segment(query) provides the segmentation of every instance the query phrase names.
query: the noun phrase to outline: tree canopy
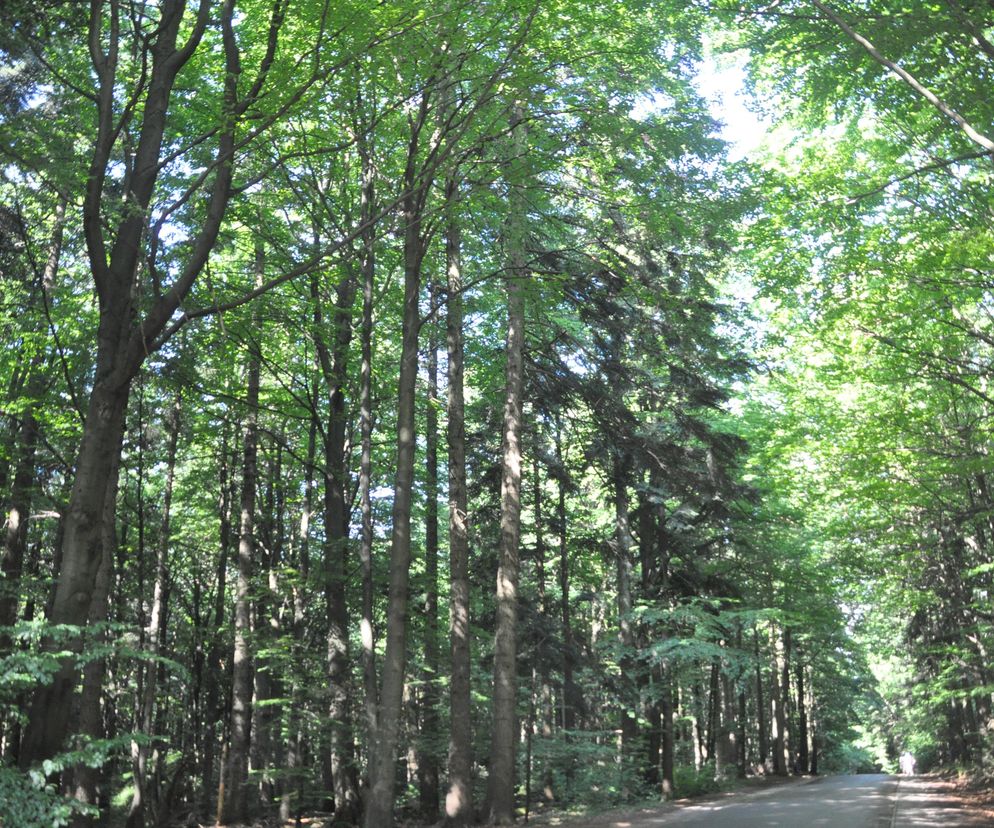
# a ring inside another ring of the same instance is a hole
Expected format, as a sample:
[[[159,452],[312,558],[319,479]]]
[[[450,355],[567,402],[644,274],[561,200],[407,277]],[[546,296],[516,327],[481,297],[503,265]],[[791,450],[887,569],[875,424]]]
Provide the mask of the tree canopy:
[[[994,340],[992,205],[994,18],[990,5],[959,0],[893,3],[466,0],[331,3],[326,0],[8,0],[0,13],[0,392],[0,825],[298,824],[305,814],[338,825],[510,823],[533,812],[702,793],[750,776],[896,769],[908,749],[922,768],[991,767],[994,729],[994,501],[990,445]],[[743,156],[701,81],[725,63],[739,67],[764,141]]]

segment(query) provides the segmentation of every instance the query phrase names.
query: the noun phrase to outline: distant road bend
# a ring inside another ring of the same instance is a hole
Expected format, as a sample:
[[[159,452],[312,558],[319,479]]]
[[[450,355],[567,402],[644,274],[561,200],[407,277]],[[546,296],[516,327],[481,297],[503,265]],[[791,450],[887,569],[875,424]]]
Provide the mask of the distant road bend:
[[[781,785],[747,793],[739,793],[670,807],[604,815],[598,819],[568,824],[568,828],[659,828],[671,826],[691,826],[695,828],[867,828],[959,828],[963,826],[994,826],[990,818],[960,808],[957,800],[940,792],[935,783],[923,777],[903,778],[881,774],[824,777],[793,784]]]

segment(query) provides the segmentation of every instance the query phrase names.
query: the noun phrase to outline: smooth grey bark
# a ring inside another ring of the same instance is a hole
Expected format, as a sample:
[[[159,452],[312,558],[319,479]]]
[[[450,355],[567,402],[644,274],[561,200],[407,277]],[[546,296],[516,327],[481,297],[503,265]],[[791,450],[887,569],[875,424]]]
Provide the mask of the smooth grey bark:
[[[30,405],[23,414],[16,442],[16,460],[6,521],[3,530],[3,545],[0,560],[0,627],[8,627],[15,623],[21,594],[21,577],[27,538],[28,523],[35,477],[35,456],[39,433],[38,422]],[[29,396],[33,400],[41,389],[32,387],[41,384],[33,377],[40,377],[41,359],[32,360],[32,378],[28,380]],[[9,646],[9,641],[6,636],[0,636],[0,651],[6,651]]]
[[[660,673],[660,679],[662,686],[662,698],[660,704],[661,726],[661,795],[664,800],[671,800],[676,795],[674,773],[675,740],[674,717],[674,693],[670,669],[664,667]]]
[[[721,775],[727,775],[733,773],[738,774],[738,752],[737,719],[736,711],[737,699],[733,681],[726,668],[721,674],[720,688],[721,696],[717,752],[721,756],[715,764],[721,766]]]
[[[797,761],[799,774],[807,774],[809,770],[808,722],[807,713],[805,681],[805,668],[798,651],[796,660],[795,675],[797,698],[798,726],[798,757]]]
[[[108,481],[103,528],[103,549],[100,566],[95,583],[91,608],[91,621],[97,623],[106,620],[108,614],[109,600],[113,579],[113,564],[117,543],[114,517],[117,495],[120,463],[119,458]],[[90,660],[83,669],[83,681],[79,704],[79,716],[74,728],[81,734],[92,739],[105,737],[104,719],[101,702],[107,667],[106,658]],[[97,806],[99,799],[99,787],[105,771],[101,768],[91,768],[84,765],[73,767],[73,795],[82,802]],[[93,821],[77,815],[72,821],[72,828],[87,828],[92,825]],[[105,644],[109,636],[104,632],[97,635],[97,643]]]
[[[532,463],[532,483],[534,518],[535,546],[534,556],[536,584],[539,602],[539,610],[543,619],[552,617],[547,587],[545,524],[543,484],[538,457],[539,452],[536,448]],[[547,658],[541,658],[538,668],[539,689],[537,703],[537,710],[533,711],[538,723],[538,731],[544,740],[552,739],[555,714],[553,691],[550,680],[550,664]],[[544,765],[544,775],[542,781],[542,796],[548,802],[555,801],[555,783],[553,763],[547,760]],[[536,440],[540,439],[536,434]]]
[[[169,549],[171,509],[180,426],[181,396],[177,391],[172,408],[167,415],[165,424],[168,435],[166,466],[166,478],[163,491],[162,517],[157,552],[152,604],[146,634],[145,648],[150,659],[144,663],[143,695],[141,701],[139,720],[141,732],[148,738],[153,737],[157,683],[163,626],[168,553]],[[134,742],[132,746],[134,790],[126,822],[127,828],[140,828],[146,824],[147,801],[149,796],[147,771],[151,744]]]
[[[616,565],[619,630],[619,641],[623,649],[621,661],[622,703],[623,710],[621,718],[621,751],[623,764],[631,761],[638,736],[638,722],[630,711],[636,708],[635,699],[630,697],[635,691],[634,683],[626,679],[626,675],[632,673],[633,664],[631,655],[634,651],[635,639],[631,616],[633,606],[632,587],[632,572],[633,568],[632,551],[633,541],[629,519],[629,499],[625,471],[626,457],[617,453],[612,459],[612,471],[615,507],[615,535],[613,541]]]
[[[250,344],[247,360],[247,388],[242,440],[242,478],[234,617],[235,638],[234,642],[229,739],[222,793],[220,797],[219,820],[222,824],[244,822],[248,815],[248,770],[251,730],[254,662],[250,645],[252,605],[251,589],[254,570],[255,541],[254,537],[258,455],[258,413],[260,382],[261,341]],[[256,281],[260,284],[264,266],[264,255],[260,244],[256,250]]]
[[[447,424],[449,524],[450,609],[450,739],[448,763],[448,790],[445,800],[445,816],[448,826],[466,826],[472,821],[472,768],[470,614],[468,500],[466,487],[463,318],[464,313],[460,226],[456,212],[458,181],[453,174],[446,179],[446,222],[445,237],[448,299],[446,321],[448,364]]]
[[[789,771],[786,754],[786,718],[777,653],[779,648],[775,630],[771,631],[773,638],[773,660],[771,674],[771,696],[773,739],[772,768],[777,775],[787,775]]]
[[[215,576],[216,585],[213,606],[213,615],[208,628],[210,643],[206,659],[207,689],[204,707],[205,713],[205,725],[204,750],[200,773],[201,777],[200,810],[206,815],[215,789],[214,762],[216,752],[217,726],[221,716],[219,691],[222,679],[220,632],[224,620],[227,567],[233,539],[231,512],[235,497],[231,469],[228,429],[226,422],[222,429],[219,457],[220,482],[218,495],[219,545]]]
[[[496,596],[497,612],[494,652],[493,730],[488,781],[488,820],[492,825],[512,824],[514,820],[514,785],[517,735],[517,672],[516,668],[521,492],[521,446],[524,328],[524,279],[527,274],[524,225],[527,206],[522,190],[521,164],[525,156],[525,139],[522,107],[518,103],[513,109],[510,126],[513,163],[510,170],[511,194],[506,231],[507,277],[505,285],[507,300],[506,379],[502,445],[501,512]]]
[[[413,118],[404,179],[404,195],[402,202],[404,237],[404,299],[402,317],[401,356],[398,382],[397,441],[388,596],[386,646],[382,664],[376,737],[370,761],[370,793],[364,817],[364,828],[389,828],[393,823],[396,764],[405,677],[411,543],[411,514],[415,450],[415,402],[418,367],[419,305],[424,247],[422,236],[422,215],[427,192],[427,182],[419,180],[415,167],[420,136],[428,111],[428,95],[426,91],[422,96],[418,114]]]
[[[356,278],[350,273],[337,285],[332,347],[328,346],[316,274],[311,278],[311,296],[314,303],[314,341],[328,397],[328,420],[324,433],[324,589],[328,622],[327,641],[327,665],[329,688],[329,758],[337,819],[354,822],[359,810],[359,796],[354,761],[354,750],[348,689],[349,670],[348,615],[346,596],[346,564],[348,552],[345,443],[346,433],[345,391],[347,363],[352,334],[351,313],[356,287]]]
[[[283,555],[282,504],[282,467],[282,450],[278,439],[275,450],[265,463],[266,475],[259,474],[259,491],[262,496],[262,504],[258,514],[256,572],[253,606],[253,632],[255,640],[253,683],[252,737],[249,762],[250,772],[257,780],[251,791],[253,798],[249,808],[254,811],[257,805],[266,811],[276,798],[278,784],[272,773],[282,742],[274,737],[275,711],[269,700],[282,698],[280,679],[271,654],[271,642],[282,637],[282,623],[279,605],[278,573]]]
[[[790,706],[791,695],[790,688],[790,668],[792,649],[792,637],[791,628],[784,626],[782,637],[782,657],[780,681],[781,685],[781,707],[783,723],[783,732],[784,764],[785,772],[789,774],[793,771],[795,753],[792,740]]]
[[[292,586],[292,649],[293,663],[299,664],[304,653],[305,617],[305,605],[309,576],[310,536],[311,519],[314,511],[315,465],[317,434],[316,410],[313,414],[308,436],[304,500],[301,511],[297,535],[296,564],[298,575]],[[280,798],[279,817],[284,823],[290,819],[292,804],[296,803],[298,815],[303,805],[303,789],[304,727],[302,713],[304,698],[304,686],[298,671],[294,671],[290,692],[290,706],[288,727],[289,737],[286,765],[289,777],[284,781]]]
[[[439,532],[438,527],[438,337],[436,319],[429,321],[426,364],[428,389],[425,413],[426,474],[425,487],[425,566],[424,605],[425,628],[423,689],[421,696],[421,727],[422,743],[418,764],[419,807],[422,817],[431,823],[435,823],[439,810],[439,764],[435,746],[440,728],[439,705],[438,579]],[[431,308],[437,306],[437,289],[433,279],[429,292]],[[431,741],[424,746],[424,737]]]
[[[562,710],[562,727],[566,734],[566,742],[570,741],[570,734],[576,727],[576,706],[579,691],[574,680],[574,651],[575,645],[570,598],[570,562],[568,538],[565,469],[562,442],[562,426],[557,416],[555,434],[555,449],[557,464],[561,473],[557,481],[557,525],[559,540],[559,585],[561,597],[560,617],[564,644],[562,661],[563,679]],[[567,780],[572,779],[572,766],[567,767]]]
[[[361,161],[362,179],[360,191],[360,219],[364,228],[361,235],[362,249],[362,313],[360,337],[361,354],[359,400],[360,444],[359,495],[361,521],[361,532],[359,552],[362,587],[362,599],[360,628],[363,676],[363,698],[367,743],[374,744],[377,720],[378,694],[375,657],[374,602],[374,590],[372,566],[373,542],[373,521],[371,495],[373,414],[372,391],[372,355],[373,299],[375,272],[375,227],[373,223],[375,208],[375,177],[371,154],[363,130],[357,143]]]
[[[754,625],[753,630],[755,669],[755,689],[756,701],[757,735],[758,764],[765,767],[769,753],[769,739],[762,667],[760,656],[759,635],[758,631]]]

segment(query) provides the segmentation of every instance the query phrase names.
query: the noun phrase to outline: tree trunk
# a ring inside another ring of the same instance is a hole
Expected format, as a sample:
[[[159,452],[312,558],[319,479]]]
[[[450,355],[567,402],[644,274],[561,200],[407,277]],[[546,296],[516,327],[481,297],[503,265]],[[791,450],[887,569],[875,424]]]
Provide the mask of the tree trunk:
[[[792,644],[791,631],[789,627],[784,627],[782,640],[783,644],[783,655],[781,675],[781,703],[784,728],[783,732],[784,766],[788,774],[793,773],[794,755],[790,722],[790,664]]]
[[[394,492],[386,646],[382,667],[382,684],[375,742],[370,761],[371,789],[364,820],[364,828],[388,828],[392,825],[396,770],[396,756],[399,734],[405,674],[411,536],[410,532],[415,446],[415,403],[418,362],[419,304],[423,246],[421,228],[424,188],[415,189],[414,161],[417,139],[415,134],[405,177],[405,196],[403,200],[405,293],[404,297],[400,371],[398,381],[397,458]]]
[[[661,790],[663,799],[670,800],[675,796],[674,769],[674,749],[675,745],[673,689],[670,669],[664,669],[661,676],[662,688],[661,712],[662,746],[662,771]]]
[[[704,764],[709,759],[706,728],[702,723],[705,717],[702,683],[698,675],[693,678],[692,693],[692,735],[694,747],[694,756],[695,770],[700,771]]]
[[[61,561],[49,617],[52,624],[83,627],[88,621],[102,554],[104,507],[121,449],[125,414],[131,383],[155,339],[162,333],[194,283],[216,241],[230,196],[235,127],[239,116],[235,100],[239,64],[237,44],[230,37],[224,58],[229,77],[222,92],[228,115],[217,131],[218,151],[207,213],[189,256],[172,287],[153,299],[140,324],[136,318],[142,292],[136,283],[148,225],[148,210],[162,166],[160,162],[171,94],[176,76],[198,47],[211,16],[199,14],[183,47],[176,43],[185,16],[170,5],[171,14],[163,14],[153,38],[141,44],[143,59],[155,54],[135,101],[141,114],[134,154],[134,173],[130,178],[123,207],[119,203],[108,216],[103,206],[112,200],[104,190],[117,138],[115,81],[119,45],[115,31],[104,54],[104,14],[90,14],[88,38],[92,44],[97,127],[83,204],[83,232],[99,308],[94,377],[75,466],[76,471],[58,551]],[[35,693],[19,761],[24,768],[58,753],[65,739],[78,673],[73,657],[63,659],[52,683]],[[234,4],[225,4],[220,13],[222,30],[231,33]],[[56,645],[59,649],[80,650],[80,639]],[[114,236],[108,245],[108,224]]]
[[[557,416],[555,436],[555,447],[557,463],[561,474],[558,480],[557,519],[559,538],[559,582],[561,598],[561,620],[563,639],[563,657],[562,662],[563,676],[562,727],[566,732],[565,737],[566,743],[570,741],[570,734],[576,727],[576,708],[579,697],[579,692],[574,680],[574,655],[575,645],[571,614],[570,591],[570,566],[567,521],[565,467],[563,460],[561,423]],[[572,779],[572,758],[566,769],[567,787]]]
[[[806,775],[809,771],[808,726],[805,692],[804,666],[798,652],[795,667],[798,721],[798,772]]]
[[[779,662],[776,654],[777,648],[774,640],[774,647],[771,682],[771,694],[773,737],[773,772],[778,775],[786,775],[790,772],[787,765],[785,740],[786,726],[786,720],[779,673]],[[775,639],[776,634],[774,630],[773,635]]]
[[[276,785],[271,770],[276,762],[277,744],[274,740],[274,708],[269,701],[281,698],[279,677],[273,672],[272,643],[281,639],[280,611],[276,603],[279,592],[277,577],[282,555],[281,506],[277,492],[282,476],[282,454],[278,445],[274,455],[266,464],[265,484],[259,487],[264,496],[259,516],[257,535],[259,539],[256,569],[260,576],[256,578],[253,632],[256,644],[255,668],[253,672],[254,695],[252,733],[250,756],[250,773],[257,778],[252,792],[263,809],[268,809],[276,797]]]
[[[121,382],[114,374],[113,342],[121,328],[101,318],[102,347],[98,353],[96,380],[90,397],[69,505],[65,516],[60,569],[49,616],[52,625],[86,626],[98,575],[103,558],[103,525],[107,495],[116,479],[123,435],[130,381]],[[24,769],[59,752],[67,733],[77,675],[74,658],[63,661],[51,684],[37,690],[30,707],[29,718],[19,757],[20,766]],[[78,653],[83,643],[77,638],[69,646]]]
[[[472,799],[471,660],[469,632],[470,609],[469,559],[465,443],[463,313],[460,228],[456,214],[458,181],[451,174],[446,181],[446,256],[448,295],[446,323],[448,356],[447,443],[449,459],[449,482],[450,633],[451,678],[450,683],[450,740],[448,764],[449,788],[445,802],[446,823],[452,826],[467,826],[473,817]]]
[[[638,723],[631,711],[636,708],[636,701],[633,697],[634,683],[630,678],[635,669],[633,659],[635,640],[630,618],[633,606],[632,591],[632,548],[633,542],[629,522],[629,502],[624,470],[626,458],[617,454],[613,459],[612,473],[615,505],[615,524],[614,549],[616,560],[619,639],[622,649],[620,661],[621,673],[620,681],[622,714],[621,719],[621,751],[623,768],[630,762],[638,736]],[[627,797],[627,789],[622,796]]]
[[[540,615],[544,620],[551,617],[547,587],[547,580],[545,562],[546,553],[542,482],[537,447],[533,459],[533,497],[535,544],[535,573]],[[553,691],[550,681],[550,662],[543,652],[537,656],[539,662],[538,666],[539,688],[537,716],[541,735],[546,741],[553,737],[554,715]],[[543,795],[547,802],[552,802],[555,798],[554,787],[555,783],[552,764],[545,755],[544,760]],[[536,434],[536,441],[540,438]]]
[[[238,553],[238,574],[235,596],[234,627],[235,633],[229,737],[224,793],[218,819],[223,824],[246,821],[248,809],[248,762],[249,758],[254,666],[249,641],[251,630],[251,592],[254,563],[254,529],[257,474],[257,444],[261,349],[261,342],[251,343],[248,357],[246,409],[243,431],[243,460]],[[261,283],[264,266],[263,252],[260,245],[256,251],[257,284]]]
[[[160,633],[163,627],[164,603],[169,545],[170,517],[180,425],[181,397],[177,391],[173,407],[167,416],[165,425],[168,435],[166,469],[159,543],[157,549],[153,601],[146,636],[146,650],[150,658],[144,665],[143,694],[140,711],[140,730],[148,740],[152,738],[156,697],[157,679],[160,666],[158,659],[161,646]],[[136,743],[132,743],[134,790],[126,824],[128,828],[140,828],[146,824],[146,806],[149,795],[147,771],[148,760],[151,749],[151,743]]]
[[[754,625],[753,630],[754,643],[756,708],[758,739],[758,766],[765,769],[769,755],[768,732],[763,675],[760,656],[759,634]]]
[[[816,703],[811,682],[809,682],[809,706],[810,716],[809,727],[811,735],[811,744],[809,768],[810,775],[814,776],[818,775],[819,749],[819,738]]]
[[[710,666],[707,703],[706,754],[708,759],[713,759],[715,763],[715,774],[720,776],[724,756],[720,748],[719,732],[721,724],[720,671],[718,660],[714,659]]]
[[[374,745],[377,720],[378,696],[375,661],[375,639],[373,622],[374,596],[372,564],[373,526],[371,495],[373,414],[372,401],[372,359],[373,297],[375,269],[375,230],[374,222],[375,186],[374,169],[364,132],[360,132],[358,144],[362,168],[360,203],[361,221],[364,228],[361,235],[363,249],[361,269],[362,283],[361,357],[359,399],[360,441],[359,495],[361,518],[361,533],[359,553],[362,584],[362,601],[360,631],[361,636],[365,719],[367,744]]]
[[[119,457],[108,483],[108,490],[105,502],[103,552],[100,567],[94,587],[91,609],[91,622],[100,622],[107,618],[109,599],[113,578],[113,564],[116,545],[116,530],[114,518],[117,497],[119,462]],[[83,669],[83,684],[80,696],[79,715],[76,727],[77,732],[92,739],[105,738],[104,720],[101,702],[102,691],[106,672],[106,659],[100,658],[88,662]],[[82,764],[73,769],[73,794],[76,799],[95,806],[99,803],[99,785],[104,772],[102,768],[92,768]],[[72,828],[82,828],[94,824],[90,820],[77,816],[72,823]],[[105,644],[108,636],[104,633],[98,636],[96,643]]]
[[[0,628],[15,624],[20,597],[20,586],[35,470],[34,463],[36,446],[39,434],[37,421],[34,415],[34,407],[41,398],[44,389],[45,373],[41,369],[44,357],[39,353],[30,362],[25,383],[25,394],[27,405],[17,430],[16,456],[9,508],[5,526],[2,556],[0,560]],[[47,303],[57,274],[62,250],[67,200],[61,196],[56,206],[54,224],[42,277],[43,301]],[[0,492],[6,491],[6,478],[0,481]],[[0,638],[0,648],[5,648],[6,643]],[[3,478],[8,474],[5,465]],[[12,393],[7,399],[15,398]]]
[[[719,732],[722,772],[725,776],[734,773],[738,776],[738,744],[736,706],[737,698],[734,685],[726,670],[721,673],[721,720]]]
[[[438,711],[439,663],[438,636],[438,556],[439,544],[438,521],[438,350],[437,327],[433,318],[429,323],[427,364],[428,396],[425,415],[426,423],[425,595],[424,610],[425,621],[424,666],[424,683],[421,697],[422,709],[422,736],[418,769],[419,804],[422,817],[434,824],[439,810],[439,764],[435,744],[440,725]],[[437,291],[433,281],[430,291],[431,308],[437,305]],[[428,737],[427,746],[423,737]]]
[[[745,778],[748,774],[747,751],[747,723],[748,719],[746,686],[748,681],[743,673],[740,677],[738,692],[737,743],[737,756],[738,778]],[[741,651],[741,631],[739,637],[739,648]]]
[[[337,287],[333,353],[329,353],[324,336],[323,320],[316,276],[312,277],[311,290],[314,307],[314,339],[329,397],[329,420],[325,433],[324,521],[325,537],[325,597],[328,620],[327,663],[329,685],[330,763],[337,819],[351,823],[358,816],[359,800],[354,761],[354,747],[348,693],[349,668],[348,647],[348,616],[346,596],[346,565],[348,552],[345,443],[346,435],[345,388],[348,352],[351,341],[351,313],[356,283],[350,274]]]
[[[228,440],[228,430],[226,422],[222,428],[220,458],[220,483],[218,497],[219,534],[220,540],[215,578],[216,584],[214,596],[213,615],[208,634],[210,641],[206,662],[206,669],[208,674],[205,707],[206,733],[204,739],[204,753],[201,768],[201,812],[207,814],[214,789],[214,762],[217,738],[217,724],[221,717],[220,702],[220,686],[223,678],[220,633],[224,617],[227,565],[231,550],[232,536],[231,510],[235,497],[233,486]]]
[[[317,424],[315,411],[309,430],[307,456],[305,467],[305,494],[299,522],[296,566],[298,574],[292,588],[293,611],[292,634],[292,652],[294,664],[300,664],[304,654],[305,616],[305,604],[309,578],[310,524],[314,506],[314,482]],[[292,678],[290,706],[288,726],[287,777],[283,783],[279,811],[279,819],[285,823],[290,819],[293,801],[295,796],[298,813],[302,807],[304,732],[302,716],[304,701],[304,685],[299,671],[294,671]]]
[[[0,566],[0,627],[8,627],[16,623],[21,591],[21,579],[35,472],[35,452],[39,434],[37,421],[30,402],[22,417],[16,444],[16,461],[8,513],[3,532],[3,546]],[[32,360],[28,384],[29,399],[37,399],[40,393],[41,359]],[[0,635],[0,653],[8,652],[9,640],[6,635]]]
[[[516,663],[517,606],[520,530],[521,449],[520,442],[522,407],[524,328],[524,301],[522,281],[527,273],[524,220],[526,210],[519,173],[511,174],[511,201],[506,233],[508,264],[507,295],[506,390],[503,425],[500,540],[496,598],[497,612],[494,657],[493,733],[488,782],[488,820],[495,825],[510,824],[514,822],[514,788],[517,727],[517,686]],[[516,167],[525,156],[523,113],[520,105],[516,105],[511,120],[513,155]]]

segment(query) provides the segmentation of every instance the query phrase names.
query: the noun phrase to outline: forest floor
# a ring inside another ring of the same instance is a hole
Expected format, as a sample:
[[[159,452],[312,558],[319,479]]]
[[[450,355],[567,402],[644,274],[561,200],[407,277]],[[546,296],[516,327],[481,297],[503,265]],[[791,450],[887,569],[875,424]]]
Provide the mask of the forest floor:
[[[987,820],[985,824],[994,825],[994,776],[968,775],[950,772],[946,773],[921,777],[929,782],[934,795],[948,802],[965,812]]]

